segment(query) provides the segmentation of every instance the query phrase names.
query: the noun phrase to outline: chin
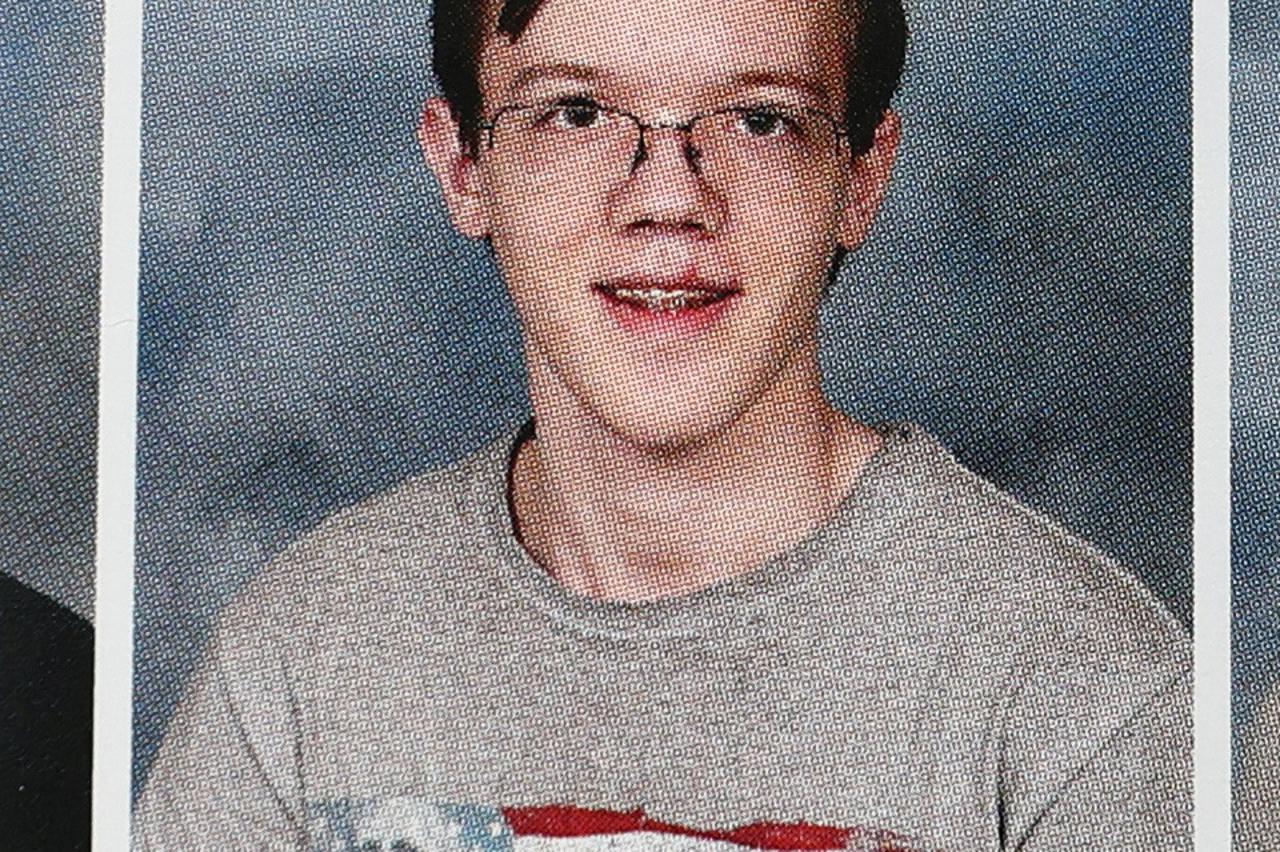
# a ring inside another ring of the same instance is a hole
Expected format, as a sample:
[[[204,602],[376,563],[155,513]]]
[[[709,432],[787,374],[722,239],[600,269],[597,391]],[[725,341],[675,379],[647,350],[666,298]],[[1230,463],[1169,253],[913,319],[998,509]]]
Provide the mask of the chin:
[[[699,358],[636,359],[590,353],[559,363],[544,361],[537,366],[551,370],[537,370],[550,393],[551,409],[575,410],[604,428],[607,433],[637,450],[666,455],[688,454],[721,441],[729,430],[760,401],[761,396],[784,375],[785,360],[739,350],[730,356],[715,352]]]
[[[620,404],[604,405],[597,408],[597,415],[616,436],[639,448],[663,455],[683,455],[718,440],[746,409],[746,400],[740,406],[727,399],[716,404],[703,395],[694,400],[664,394],[626,400]]]

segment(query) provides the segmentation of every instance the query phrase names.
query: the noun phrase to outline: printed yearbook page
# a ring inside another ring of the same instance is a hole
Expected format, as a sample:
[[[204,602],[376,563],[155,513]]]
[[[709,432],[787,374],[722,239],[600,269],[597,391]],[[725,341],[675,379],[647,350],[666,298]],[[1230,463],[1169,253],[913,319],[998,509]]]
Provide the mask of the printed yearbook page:
[[[588,850],[1195,850],[1269,848],[1275,831],[1276,579],[1268,572],[1270,271],[1268,40],[1277,16],[1212,1],[945,4],[936,0],[223,0],[109,0],[104,7],[42,4],[0,23],[17,86],[7,115],[6,324],[14,330],[5,373],[10,540],[0,623],[5,757],[4,836],[23,849]]]

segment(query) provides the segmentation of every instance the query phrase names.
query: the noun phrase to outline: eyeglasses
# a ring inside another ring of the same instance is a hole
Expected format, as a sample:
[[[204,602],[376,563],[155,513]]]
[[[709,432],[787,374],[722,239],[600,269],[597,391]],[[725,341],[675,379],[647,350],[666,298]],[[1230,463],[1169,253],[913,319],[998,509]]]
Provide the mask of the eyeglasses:
[[[647,133],[659,130],[676,130],[685,137],[684,155],[696,172],[711,178],[768,182],[801,180],[837,166],[849,149],[845,130],[834,117],[816,108],[763,104],[732,106],[697,115],[682,123],[646,123],[634,114],[584,98],[573,98],[535,105],[507,105],[496,111],[491,120],[478,126],[487,133],[487,147],[516,157],[520,168],[535,174],[554,173],[581,180],[620,177],[632,172],[648,155]]]

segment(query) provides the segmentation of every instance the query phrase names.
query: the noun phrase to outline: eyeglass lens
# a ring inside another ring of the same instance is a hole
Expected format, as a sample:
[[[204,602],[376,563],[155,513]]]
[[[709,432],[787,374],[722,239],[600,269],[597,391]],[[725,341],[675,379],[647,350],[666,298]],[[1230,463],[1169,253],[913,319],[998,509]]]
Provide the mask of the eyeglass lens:
[[[500,113],[491,127],[490,147],[518,160],[520,167],[530,171],[605,178],[622,177],[641,163],[654,143],[654,133],[678,133],[686,136],[684,152],[692,167],[711,180],[743,180],[792,183],[806,179],[830,166],[838,153],[839,142],[830,122],[818,113],[770,106],[731,108],[700,116],[684,127],[645,126],[633,115],[589,102],[508,108]]]

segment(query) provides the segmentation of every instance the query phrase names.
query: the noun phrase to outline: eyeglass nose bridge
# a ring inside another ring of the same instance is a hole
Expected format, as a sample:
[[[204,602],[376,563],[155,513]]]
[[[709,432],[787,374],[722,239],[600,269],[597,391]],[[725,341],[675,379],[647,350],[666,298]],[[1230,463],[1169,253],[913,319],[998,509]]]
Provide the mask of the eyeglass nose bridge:
[[[647,157],[646,133],[652,130],[676,130],[683,136],[682,145],[684,158],[697,175],[701,175],[703,151],[694,145],[693,134],[698,118],[683,122],[661,122],[647,123],[635,116],[627,115],[636,126],[637,134],[636,145],[629,171],[632,175]]]

